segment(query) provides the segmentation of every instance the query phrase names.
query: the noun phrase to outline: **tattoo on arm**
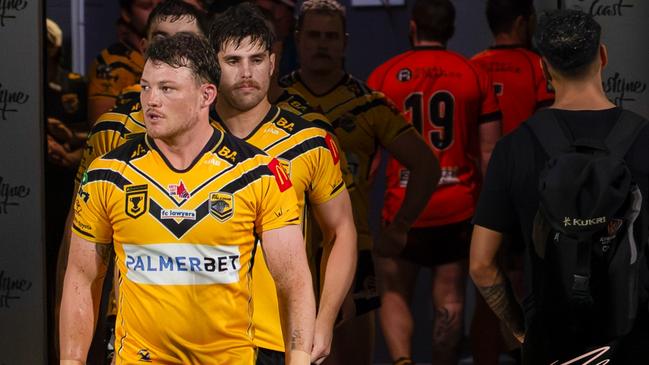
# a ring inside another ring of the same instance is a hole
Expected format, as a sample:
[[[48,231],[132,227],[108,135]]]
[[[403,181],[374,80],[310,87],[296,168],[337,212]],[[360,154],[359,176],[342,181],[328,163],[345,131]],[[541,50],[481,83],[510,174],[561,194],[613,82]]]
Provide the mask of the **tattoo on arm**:
[[[291,345],[290,350],[295,350],[303,343],[301,331],[299,330],[294,330],[291,335]]]
[[[113,247],[112,245],[102,244],[95,244],[97,256],[101,259],[101,261],[104,265],[108,266],[113,253]]]
[[[491,286],[479,286],[478,288],[480,292],[489,306],[500,319],[516,334],[524,333],[524,322],[522,310],[516,299],[509,281],[505,277],[502,282]]]

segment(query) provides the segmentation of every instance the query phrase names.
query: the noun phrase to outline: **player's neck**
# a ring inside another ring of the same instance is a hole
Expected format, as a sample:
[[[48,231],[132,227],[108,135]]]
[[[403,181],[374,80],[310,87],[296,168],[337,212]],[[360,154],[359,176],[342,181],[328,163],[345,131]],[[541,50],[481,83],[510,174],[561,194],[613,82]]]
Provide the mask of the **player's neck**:
[[[346,73],[342,68],[335,69],[327,73],[322,73],[302,68],[298,71],[302,81],[307,87],[310,90],[316,94],[321,95],[331,90],[335,85],[339,83]]]
[[[494,37],[494,46],[498,47],[507,46],[523,46],[524,42],[518,37],[512,34],[506,33],[500,33]]]
[[[228,104],[223,98],[218,98],[216,105],[216,110],[222,122],[233,135],[239,138],[247,138],[263,120],[268,113],[271,107],[271,105],[267,98],[265,98],[258,104],[254,107],[246,111],[240,111]]]
[[[557,80],[552,83],[555,89],[555,100],[551,108],[566,110],[602,110],[616,107],[607,97],[602,87],[601,77],[597,77],[592,79],[582,80]]]
[[[445,46],[442,42],[429,40],[423,40],[415,39],[413,42],[413,46],[416,47],[445,47]]]
[[[193,162],[211,138],[214,132],[214,128],[209,123],[209,119],[208,115],[200,116],[193,125],[183,133],[175,136],[169,139],[158,139],[154,138],[154,142],[160,151],[174,168],[181,171],[190,167]]]

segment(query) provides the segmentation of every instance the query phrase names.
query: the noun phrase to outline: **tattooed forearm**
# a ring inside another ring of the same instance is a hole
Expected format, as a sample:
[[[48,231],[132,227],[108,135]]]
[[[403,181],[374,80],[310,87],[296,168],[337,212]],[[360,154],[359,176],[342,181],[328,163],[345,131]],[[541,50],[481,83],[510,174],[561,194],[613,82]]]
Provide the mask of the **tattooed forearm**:
[[[297,350],[302,348],[303,342],[302,334],[300,330],[294,330],[291,334],[291,345],[290,349],[293,350]]]
[[[109,263],[112,256],[113,251],[113,247],[112,245],[102,244],[96,244],[95,247],[96,252],[101,261],[104,265],[108,266]]]
[[[503,281],[491,286],[477,286],[480,292],[489,306],[500,319],[518,336],[524,334],[524,322],[522,310],[516,299],[509,281],[503,277]]]

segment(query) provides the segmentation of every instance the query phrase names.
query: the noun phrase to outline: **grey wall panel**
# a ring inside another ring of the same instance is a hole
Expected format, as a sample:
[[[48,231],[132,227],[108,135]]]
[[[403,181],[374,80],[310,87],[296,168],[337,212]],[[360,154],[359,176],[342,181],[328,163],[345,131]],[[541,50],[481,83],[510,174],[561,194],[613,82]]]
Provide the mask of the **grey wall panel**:
[[[16,0],[4,3],[0,11],[0,41],[3,51],[0,75],[0,185],[0,364],[45,364],[44,267],[42,227],[42,153],[41,122],[42,118],[41,33],[41,6],[39,1]]]

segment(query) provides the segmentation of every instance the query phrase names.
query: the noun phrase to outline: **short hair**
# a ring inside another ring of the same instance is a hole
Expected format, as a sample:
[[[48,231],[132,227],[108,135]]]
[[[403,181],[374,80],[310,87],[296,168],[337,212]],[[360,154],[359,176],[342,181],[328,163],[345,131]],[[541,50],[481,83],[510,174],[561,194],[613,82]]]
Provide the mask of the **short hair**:
[[[190,69],[195,79],[201,83],[206,82],[218,85],[220,81],[221,70],[216,59],[216,53],[205,37],[186,32],[181,32],[171,36],[155,41],[148,48],[145,55],[146,59],[155,62],[161,62],[175,68],[186,67]]]
[[[512,30],[515,20],[519,15],[528,20],[535,12],[533,2],[533,0],[487,0],[486,13],[487,19],[491,32],[495,35],[509,32]]]
[[[298,30],[302,29],[305,16],[308,12],[311,12],[333,16],[338,16],[341,20],[343,27],[343,33],[346,33],[346,10],[344,6],[335,0],[307,0],[302,3],[299,11],[296,23],[296,29]]]
[[[245,2],[229,8],[223,13],[215,17],[210,27],[209,34],[209,40],[216,52],[222,51],[229,42],[233,43],[237,48],[245,38],[251,37],[251,43],[260,45],[266,50],[270,52],[276,37],[274,31],[266,18],[255,4]]]
[[[174,22],[184,19],[192,19],[196,20],[197,25],[200,31],[204,34],[206,34],[208,29],[208,22],[206,16],[199,10],[192,5],[182,0],[166,0],[155,7],[149,15],[145,29],[145,35],[148,35],[150,30],[154,24],[165,21]]]
[[[445,44],[453,36],[455,29],[454,25],[455,19],[455,8],[450,0],[416,0],[412,12],[412,19],[417,28],[416,36],[418,40],[437,41]]]
[[[544,14],[540,20],[534,38],[538,50],[551,66],[563,76],[572,77],[580,77],[585,75],[596,58],[599,50],[601,31],[601,27],[592,16],[577,10],[556,10]]]

